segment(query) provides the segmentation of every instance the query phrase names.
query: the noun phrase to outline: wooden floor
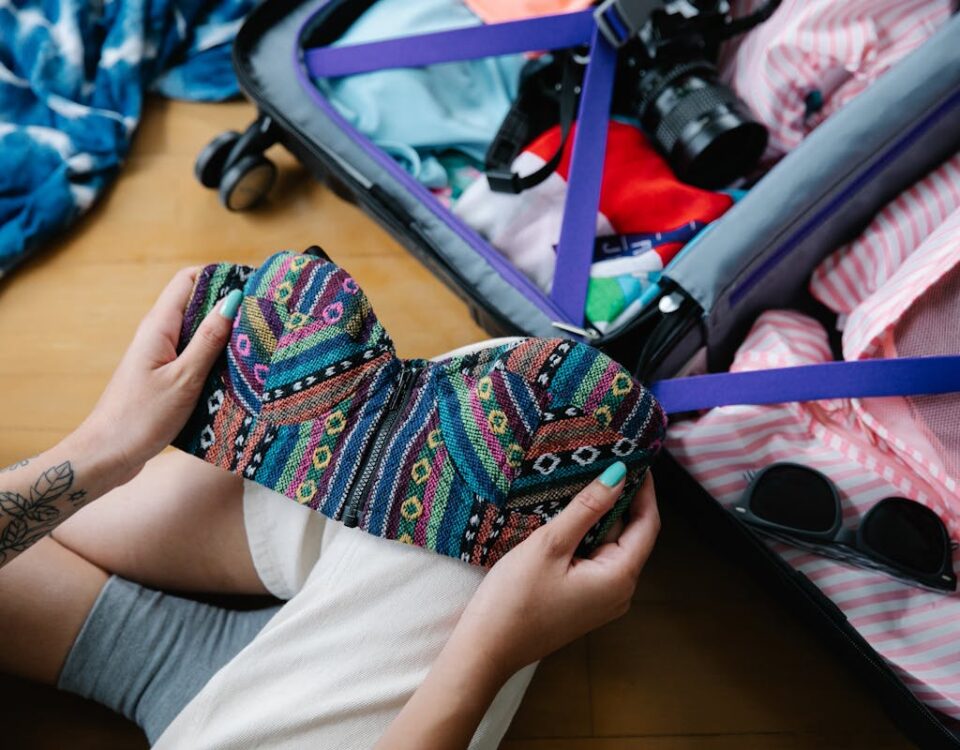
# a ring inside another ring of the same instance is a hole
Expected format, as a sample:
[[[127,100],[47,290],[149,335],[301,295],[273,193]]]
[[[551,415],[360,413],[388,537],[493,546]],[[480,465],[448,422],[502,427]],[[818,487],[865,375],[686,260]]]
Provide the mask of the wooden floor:
[[[276,148],[271,154],[281,167],[281,178],[267,205],[250,214],[230,214],[192,176],[192,160],[207,139],[227,128],[243,129],[254,113],[248,104],[200,105],[151,101],[121,177],[98,207],[41,255],[0,284],[0,466],[46,448],[75,426],[92,406],[140,318],[169,277],[181,266],[223,260],[256,264],[273,250],[320,244],[360,281],[403,356],[431,356],[484,337],[462,304],[370,220],[314,182],[288,155]],[[665,529],[627,616],[544,661],[503,744],[507,750],[691,750],[839,748],[901,748],[909,746],[848,675],[832,663],[824,649],[736,567],[703,545],[671,507],[671,497],[660,497]],[[134,726],[89,703],[0,677],[0,745],[5,747],[140,748],[145,744]]]

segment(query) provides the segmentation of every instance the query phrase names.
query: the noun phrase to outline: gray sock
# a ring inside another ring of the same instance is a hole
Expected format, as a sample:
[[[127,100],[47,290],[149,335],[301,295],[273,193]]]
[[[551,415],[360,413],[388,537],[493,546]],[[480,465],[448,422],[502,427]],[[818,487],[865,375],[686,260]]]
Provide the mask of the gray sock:
[[[219,669],[247,645],[280,607],[246,611],[228,610],[162,593],[114,576],[107,582],[91,610],[68,655],[58,681],[59,688],[97,701],[133,720],[143,729],[152,745],[168,725]]]

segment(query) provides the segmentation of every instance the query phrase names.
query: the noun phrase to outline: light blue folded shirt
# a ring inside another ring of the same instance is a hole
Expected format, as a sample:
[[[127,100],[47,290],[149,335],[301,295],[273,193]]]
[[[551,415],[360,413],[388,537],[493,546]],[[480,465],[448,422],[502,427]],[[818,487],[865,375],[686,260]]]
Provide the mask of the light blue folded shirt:
[[[353,126],[390,154],[426,187],[441,188],[447,185],[446,173],[437,157],[445,151],[458,151],[482,166],[485,154],[516,96],[520,72],[525,60],[521,54],[440,64],[418,69],[392,69],[328,80],[316,79],[318,87]],[[482,22],[459,0],[379,0],[353,24],[337,44],[354,44],[395,37],[476,25]]]

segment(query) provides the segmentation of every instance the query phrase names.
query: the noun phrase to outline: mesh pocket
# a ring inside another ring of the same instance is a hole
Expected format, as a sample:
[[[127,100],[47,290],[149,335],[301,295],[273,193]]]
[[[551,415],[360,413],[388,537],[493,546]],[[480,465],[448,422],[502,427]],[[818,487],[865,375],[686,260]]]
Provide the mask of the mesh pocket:
[[[906,357],[960,354],[960,265],[958,265],[911,307],[894,328],[893,343],[898,356]],[[947,473],[956,478],[960,473],[960,394],[910,397],[908,401],[915,417],[926,429]]]
[[[960,530],[960,505],[957,492],[960,473],[960,393],[899,398],[866,399],[859,402],[857,409],[865,425],[873,432],[910,467],[917,480],[916,486],[901,488],[904,493],[934,506],[955,533]],[[960,350],[960,264],[956,264],[915,300],[883,337],[883,357],[909,357],[957,354]],[[941,505],[935,501],[937,495],[944,501]]]

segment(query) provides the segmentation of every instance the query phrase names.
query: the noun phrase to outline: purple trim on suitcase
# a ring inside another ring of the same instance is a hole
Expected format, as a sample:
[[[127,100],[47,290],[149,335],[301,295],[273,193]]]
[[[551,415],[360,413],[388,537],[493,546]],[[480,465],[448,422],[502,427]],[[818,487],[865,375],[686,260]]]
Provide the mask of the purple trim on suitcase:
[[[598,213],[605,160],[607,137],[617,57],[616,51],[599,29],[595,27],[592,36],[589,61],[585,73],[573,143],[570,167],[551,295],[555,303],[573,320],[583,320],[596,235],[596,218]]]
[[[919,139],[947,112],[960,104],[960,91],[957,91],[942,103],[893,144],[880,159],[809,219],[730,293],[729,300],[732,308],[745,296],[802,241],[812,231],[851,199],[864,185],[868,183],[895,158]]]

